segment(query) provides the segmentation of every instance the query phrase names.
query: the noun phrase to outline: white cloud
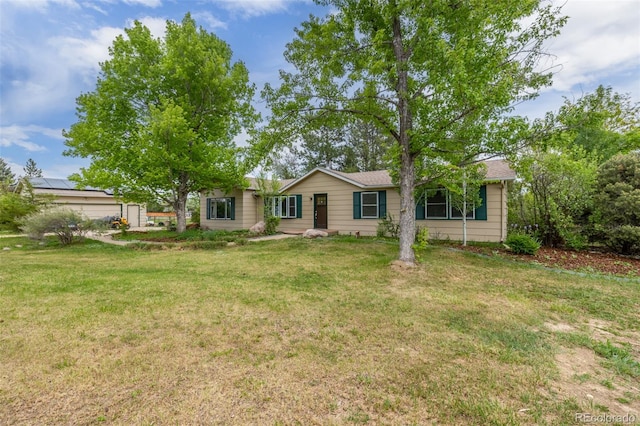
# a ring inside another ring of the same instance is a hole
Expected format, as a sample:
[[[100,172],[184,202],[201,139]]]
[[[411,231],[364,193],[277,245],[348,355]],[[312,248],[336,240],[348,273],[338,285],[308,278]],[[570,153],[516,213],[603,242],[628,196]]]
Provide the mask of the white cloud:
[[[83,7],[87,8],[92,9],[100,13],[105,16],[109,15],[108,14],[106,11],[97,4],[91,1],[85,3],[83,3]]]
[[[23,126],[12,125],[10,126],[0,127],[0,147],[18,146],[30,152],[47,151],[46,147],[37,144],[31,141],[31,134],[38,134],[50,138],[63,140],[60,129],[53,129],[35,125]]]
[[[608,75],[631,69],[640,66],[640,8],[637,0],[602,1],[598,0],[568,0],[562,11],[569,19],[559,37],[549,43],[549,51],[558,57],[554,62],[562,67],[554,76],[554,90],[567,91],[582,84],[590,84],[600,81]]]
[[[153,38],[164,38],[166,30],[166,19],[162,18],[152,17],[147,16],[137,20],[150,30],[151,34]],[[134,23],[134,20],[128,20],[127,23],[127,27],[133,27]]]
[[[35,10],[40,12],[45,13],[50,5],[55,6],[64,6],[76,9],[80,9],[80,5],[74,0],[0,0],[4,3],[12,5],[20,8],[27,9]]]
[[[226,9],[233,12],[239,12],[248,17],[264,15],[275,12],[286,10],[287,0],[216,0],[215,2],[219,4]]]
[[[192,14],[193,19],[200,25],[207,26],[210,30],[214,30],[219,28],[226,29],[227,25],[225,22],[221,21],[214,16],[209,12],[200,12]],[[201,24],[204,22],[205,25]]]
[[[71,175],[76,173],[80,173],[80,169],[88,167],[90,165],[88,160],[84,160],[83,162],[79,163],[77,161],[74,163],[58,163],[52,166],[42,168],[43,174],[46,178],[63,179],[67,179]]]
[[[154,8],[162,5],[162,1],[160,0],[123,0],[125,4],[136,6],[142,6]]]
[[[3,94],[3,100],[0,109],[7,122],[25,121],[14,117],[33,117],[44,116],[52,111],[73,110],[74,100],[83,90],[89,89],[94,85],[100,62],[108,59],[108,49],[117,35],[123,33],[122,29],[110,27],[104,27],[91,31],[89,37],[52,37],[41,43],[15,38],[15,47],[10,45],[3,51],[3,61],[12,68],[20,71],[13,74],[13,78]]]
[[[90,31],[90,37],[85,38],[69,37],[56,37],[49,39],[47,44],[53,48],[56,52],[58,57],[70,72],[77,73],[94,78],[99,68],[99,63],[108,59],[108,49],[112,44],[116,37],[124,33],[123,29],[112,27],[104,27]]]

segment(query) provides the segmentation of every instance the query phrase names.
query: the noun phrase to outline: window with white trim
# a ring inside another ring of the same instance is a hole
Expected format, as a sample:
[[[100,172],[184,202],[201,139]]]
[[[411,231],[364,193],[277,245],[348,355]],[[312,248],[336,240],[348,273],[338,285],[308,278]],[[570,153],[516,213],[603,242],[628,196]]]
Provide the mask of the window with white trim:
[[[450,203],[449,212],[449,217],[452,219],[462,219],[463,215],[463,213],[461,209],[455,207]],[[466,212],[466,218],[469,219],[475,219],[475,209],[473,205],[474,204],[467,203]],[[450,197],[449,196],[449,201],[450,201]]]
[[[379,206],[378,192],[361,192],[361,218],[378,218],[379,216],[378,210]]]
[[[435,189],[431,190],[427,190],[425,200],[426,219],[447,219],[448,205],[448,195],[446,189]]]
[[[298,206],[298,198],[295,194],[291,196],[279,196],[267,198],[265,201],[265,208],[269,209],[273,216],[283,218],[295,218],[299,217],[298,210],[301,206]]]

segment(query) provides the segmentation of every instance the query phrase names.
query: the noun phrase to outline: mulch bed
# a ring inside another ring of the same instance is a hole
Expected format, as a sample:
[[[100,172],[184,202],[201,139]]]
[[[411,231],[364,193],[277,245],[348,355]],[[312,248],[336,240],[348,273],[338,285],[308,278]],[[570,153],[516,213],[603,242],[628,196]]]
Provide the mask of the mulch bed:
[[[549,267],[584,272],[593,272],[631,277],[640,277],[640,258],[590,250],[578,251],[556,248],[541,247],[534,256],[512,254],[508,249],[470,246],[465,247],[459,246],[458,248],[466,251],[470,251],[491,256],[498,256],[526,262],[536,263]]]

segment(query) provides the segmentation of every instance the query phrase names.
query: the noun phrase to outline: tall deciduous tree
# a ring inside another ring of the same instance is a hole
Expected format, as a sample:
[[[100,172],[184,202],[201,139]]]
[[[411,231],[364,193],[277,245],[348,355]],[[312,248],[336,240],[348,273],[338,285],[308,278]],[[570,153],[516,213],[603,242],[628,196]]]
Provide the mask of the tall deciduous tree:
[[[550,84],[551,72],[539,70],[544,41],[557,34],[565,19],[559,16],[559,10],[536,0],[510,2],[490,0],[379,0],[315,0],[320,4],[334,7],[335,12],[323,18],[313,17],[296,30],[297,37],[287,46],[285,57],[297,70],[293,73],[281,71],[282,85],[277,89],[267,86],[262,93],[272,110],[271,130],[265,134],[290,143],[310,123],[331,119],[336,114],[347,114],[375,125],[394,139],[394,156],[401,197],[400,216],[400,260],[409,263],[416,261],[412,246],[415,233],[415,188],[435,178],[444,164],[462,165],[477,160],[479,154],[505,151],[511,143],[521,138],[528,125],[524,119],[508,115],[514,103],[534,97],[540,87]]]
[[[597,215],[589,217],[597,206],[594,202],[594,195],[598,193],[595,186],[598,165],[619,153],[627,153],[640,148],[640,104],[631,103],[629,96],[616,93],[609,87],[599,86],[594,92],[585,94],[576,101],[566,99],[558,111],[548,112],[545,118],[546,128],[550,129],[539,142],[518,156],[514,163],[519,175],[522,179],[519,190],[511,193],[509,211],[512,225],[537,225],[537,231],[544,244],[552,246],[567,245],[577,249],[585,245],[588,237],[592,239],[602,239],[600,228],[601,218]]]
[[[165,39],[154,39],[148,29],[139,22],[116,39],[109,51],[110,59],[102,64],[95,91],[77,97],[77,113],[79,120],[64,135],[69,148],[64,154],[91,158],[91,165],[72,178],[84,184],[113,189],[122,199],[141,202],[151,199],[159,199],[173,206],[177,216],[177,228],[179,232],[186,230],[185,207],[189,193],[207,188],[220,187],[228,188],[243,183],[244,169],[240,162],[243,152],[234,144],[234,137],[244,130],[251,132],[259,117],[250,104],[255,88],[249,81],[247,68],[240,62],[232,63],[232,50],[223,40],[197,26],[188,13],[180,23],[167,21]]]
[[[581,226],[586,224],[587,219],[593,208],[593,198],[597,167],[597,163],[592,156],[587,156],[581,146],[574,146],[572,150],[560,151],[537,152],[522,159],[517,166],[519,174],[523,179],[524,189],[530,193],[527,209],[530,213],[529,224],[536,224],[539,235],[544,245],[555,247],[563,245],[579,248],[587,242],[583,236]]]
[[[610,87],[599,86],[594,92],[585,94],[576,101],[566,100],[556,113],[549,112],[546,118],[557,131],[549,133],[548,145],[557,149],[571,149],[576,145],[581,146],[586,154],[599,157],[603,162],[618,154],[625,154],[640,148],[640,103],[632,102],[629,95],[617,93]]]

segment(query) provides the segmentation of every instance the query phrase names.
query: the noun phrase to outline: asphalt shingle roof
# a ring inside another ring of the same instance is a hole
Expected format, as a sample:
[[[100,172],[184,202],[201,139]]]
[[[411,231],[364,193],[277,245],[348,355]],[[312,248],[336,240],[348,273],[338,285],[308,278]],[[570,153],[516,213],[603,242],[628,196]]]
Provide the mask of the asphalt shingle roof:
[[[324,168],[317,168],[307,174],[295,180],[282,181],[282,187],[285,188],[292,184],[302,180],[316,172],[322,172],[338,178],[363,188],[367,187],[371,188],[378,187],[395,187],[388,170],[350,173],[341,172]],[[487,166],[486,181],[507,180],[514,180],[516,176],[514,171],[511,169],[506,161],[501,159],[483,160],[483,163]]]

